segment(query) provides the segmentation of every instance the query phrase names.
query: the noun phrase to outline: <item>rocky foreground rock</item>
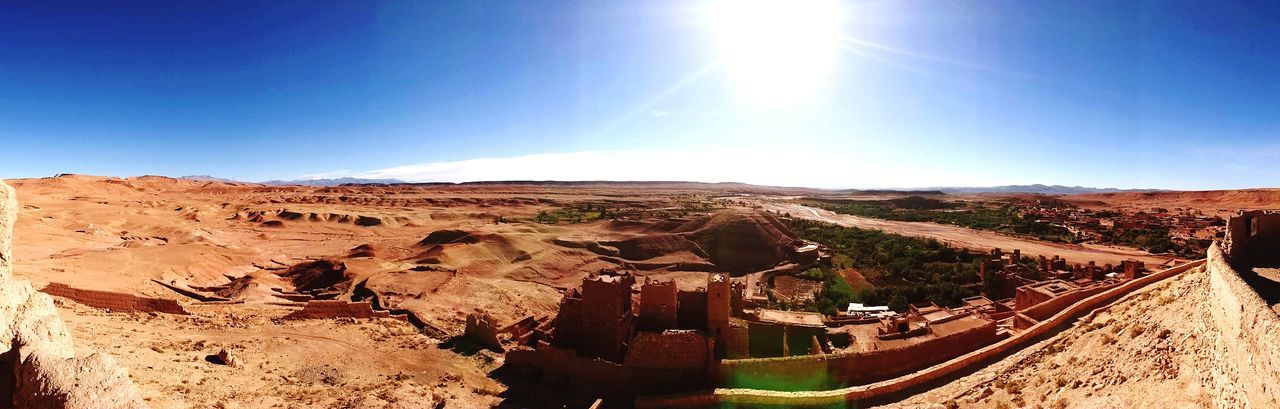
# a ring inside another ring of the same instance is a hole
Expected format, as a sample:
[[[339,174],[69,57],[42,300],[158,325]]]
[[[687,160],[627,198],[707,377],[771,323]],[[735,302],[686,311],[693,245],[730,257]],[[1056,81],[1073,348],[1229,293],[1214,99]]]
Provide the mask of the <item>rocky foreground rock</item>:
[[[0,402],[10,402],[15,408],[140,408],[146,406],[126,370],[107,354],[95,352],[79,358],[75,354],[71,335],[56,311],[51,297],[34,290],[30,283],[13,277],[11,243],[18,207],[14,190],[0,180],[0,352],[0,392]]]

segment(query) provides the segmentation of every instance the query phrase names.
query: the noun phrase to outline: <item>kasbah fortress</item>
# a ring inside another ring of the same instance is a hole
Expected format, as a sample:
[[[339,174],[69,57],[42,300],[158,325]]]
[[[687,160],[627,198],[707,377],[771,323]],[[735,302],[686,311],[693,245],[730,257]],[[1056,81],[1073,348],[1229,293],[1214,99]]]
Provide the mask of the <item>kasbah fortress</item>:
[[[1280,372],[1280,353],[1270,346],[1269,334],[1278,334],[1275,305],[1280,306],[1280,213],[1252,211],[1230,219],[1226,239],[1210,248],[1207,258],[1151,272],[1139,261],[1124,261],[1118,267],[1089,265],[1069,268],[1060,257],[1037,259],[1044,280],[1030,283],[1017,274],[1018,249],[1005,258],[997,248],[982,266],[982,274],[995,282],[991,292],[1014,296],[1000,303],[981,296],[966,299],[964,307],[952,309],[929,304],[911,305],[909,313],[891,318],[824,317],[819,314],[764,310],[743,297],[745,286],[723,274],[709,273],[705,287],[684,292],[672,282],[640,282],[625,272],[602,271],[583,280],[581,288],[566,294],[554,319],[538,325],[505,330],[518,346],[507,352],[507,364],[524,374],[564,387],[602,395],[638,395],[636,407],[706,407],[719,405],[772,406],[823,406],[876,398],[929,383],[1031,342],[1080,313],[1120,298],[1142,287],[1198,267],[1208,271],[1212,291],[1223,302],[1217,316],[1252,359],[1235,370],[1254,375],[1261,392],[1247,395],[1250,403],[1269,408],[1280,403],[1270,389]],[[687,392],[712,388],[712,393]]]
[[[1142,399],[1096,393],[1105,386],[1138,390],[1151,376],[1196,378],[1206,391],[1183,402],[1184,406],[1280,407],[1280,351],[1273,346],[1280,329],[1280,219],[1280,213],[1247,210],[1228,218],[1225,235],[1211,246],[1203,259],[1159,264],[1128,258],[1117,263],[1071,262],[1054,255],[1036,255],[1026,264],[1020,250],[992,249],[981,258],[979,274],[983,295],[966,298],[960,307],[918,303],[899,313],[857,303],[835,315],[770,309],[765,290],[775,277],[833,263],[827,247],[784,235],[778,238],[778,268],[740,277],[710,265],[680,264],[695,272],[679,280],[648,277],[621,249],[592,249],[617,263],[578,266],[592,271],[562,292],[550,313],[497,317],[482,310],[467,314],[462,331],[451,336],[434,318],[373,288],[375,279],[352,283],[346,263],[315,261],[280,268],[273,276],[289,284],[265,289],[291,309],[279,321],[397,322],[449,340],[437,348],[455,348],[441,356],[483,356],[495,361],[488,376],[509,389],[496,395],[524,402],[552,402],[600,407],[860,407],[884,404],[912,407],[1005,406],[1067,407],[1067,399],[1098,399],[1096,406],[1132,405]],[[172,298],[84,288],[50,281],[39,290],[13,274],[12,233],[19,208],[13,189],[0,183],[0,339],[5,351],[0,357],[0,403],[23,408],[146,407],[151,399],[131,378],[131,371],[106,352],[76,345],[55,304],[54,297],[111,313],[191,316],[193,307],[234,304],[247,288],[261,287],[247,278],[221,286],[201,286],[170,280],[154,280],[155,284],[199,302],[179,302]],[[434,247],[422,254],[448,258],[442,245],[481,242],[487,237],[441,229],[422,241]],[[224,349],[208,357],[215,364],[243,366],[235,353]],[[498,401],[469,406],[466,398],[433,400],[435,407],[504,405]],[[1106,370],[1106,359],[1128,359],[1153,365]],[[1053,379],[1048,369],[1090,371],[1074,380]],[[372,253],[382,248],[364,245],[351,251]],[[1041,390],[1041,400],[1014,389]],[[1053,354],[1070,358],[1071,366],[1059,364]],[[459,271],[449,271],[447,279],[462,279]],[[1097,345],[1079,340],[1108,339]],[[1060,396],[1045,401],[1049,390]]]

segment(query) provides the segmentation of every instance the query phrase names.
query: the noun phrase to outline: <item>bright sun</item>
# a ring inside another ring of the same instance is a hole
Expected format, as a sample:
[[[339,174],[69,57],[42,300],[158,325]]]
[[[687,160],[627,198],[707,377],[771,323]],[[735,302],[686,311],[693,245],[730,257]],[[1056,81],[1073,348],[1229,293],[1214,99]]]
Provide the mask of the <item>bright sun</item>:
[[[841,31],[841,9],[835,0],[722,0],[712,6],[709,13],[710,23],[722,52],[725,64],[737,91],[745,98],[753,102],[768,105],[785,105],[809,97],[824,84],[833,71],[837,56]]]

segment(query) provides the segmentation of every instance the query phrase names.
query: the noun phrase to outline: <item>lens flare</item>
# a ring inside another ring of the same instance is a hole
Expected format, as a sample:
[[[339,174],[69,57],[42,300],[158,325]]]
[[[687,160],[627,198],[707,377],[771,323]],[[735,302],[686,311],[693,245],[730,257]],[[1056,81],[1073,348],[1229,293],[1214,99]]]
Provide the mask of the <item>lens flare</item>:
[[[785,105],[810,97],[828,81],[834,69],[840,47],[842,17],[839,4],[831,0],[727,0],[714,4],[710,9],[708,15],[729,74],[736,90],[744,99],[768,105]]]

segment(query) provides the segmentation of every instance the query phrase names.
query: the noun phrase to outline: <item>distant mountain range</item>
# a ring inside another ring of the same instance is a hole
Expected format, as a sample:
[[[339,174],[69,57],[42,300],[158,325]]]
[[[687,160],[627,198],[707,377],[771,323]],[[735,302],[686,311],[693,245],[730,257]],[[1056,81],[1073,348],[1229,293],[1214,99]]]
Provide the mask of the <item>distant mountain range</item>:
[[[179,179],[186,180],[207,181],[211,181],[231,183],[244,183],[239,181],[228,179],[216,177],[208,175],[189,175],[176,178]]]
[[[925,195],[948,194],[1017,194],[1070,195],[1083,194],[1169,191],[1160,189],[1125,189],[1036,184],[1026,185],[1008,185],[985,187],[936,187],[913,189],[878,189],[872,190],[850,189],[837,189],[791,188],[764,186],[730,182],[712,183],[673,181],[534,181],[527,180],[454,182],[437,182],[413,183],[391,178],[383,179],[373,179],[345,177],[325,179],[274,180],[259,183],[281,187],[286,185],[327,187],[344,185],[377,184],[400,184],[426,186],[435,185],[535,185],[568,186],[606,185],[625,186],[652,186],[702,188],[714,187],[745,191],[762,190],[791,190],[824,193],[869,194],[918,194]],[[179,179],[243,183],[239,181],[206,175],[181,176]]]
[[[268,185],[274,185],[278,186],[285,185],[316,186],[321,186],[325,187],[332,186],[337,186],[347,184],[390,184],[407,183],[398,179],[369,179],[345,177],[344,178],[322,179],[290,180],[273,180],[260,183]]]
[[[310,186],[321,187],[338,186],[346,184],[401,184],[407,182],[397,179],[369,179],[344,177],[345,178],[320,179],[278,180],[272,180],[258,183],[267,185],[278,186],[285,186],[289,185],[298,186]],[[233,183],[251,183],[231,179],[223,178],[207,175],[189,175],[176,178],[186,180],[211,181]]]
[[[938,190],[948,194],[970,194],[993,193],[1025,193],[1051,195],[1066,195],[1108,193],[1141,192],[1151,192],[1168,191],[1160,189],[1125,189],[1054,185],[1034,184],[1030,185],[1010,185],[987,187],[951,187],[929,188],[933,190]]]

